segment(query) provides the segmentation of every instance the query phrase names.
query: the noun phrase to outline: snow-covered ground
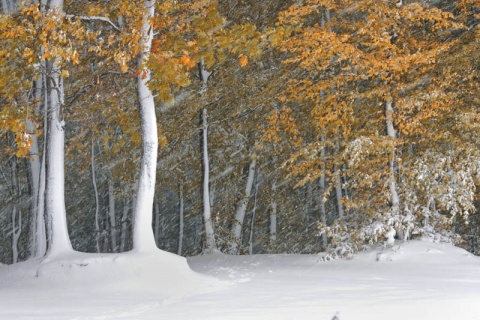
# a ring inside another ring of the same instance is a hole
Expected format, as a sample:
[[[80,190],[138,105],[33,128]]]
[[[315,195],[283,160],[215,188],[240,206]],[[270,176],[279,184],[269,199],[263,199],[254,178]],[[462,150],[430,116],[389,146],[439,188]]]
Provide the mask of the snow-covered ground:
[[[323,263],[317,255],[274,255],[230,256],[218,254],[188,258],[189,269],[185,259],[163,252],[151,255],[142,255],[133,253],[105,255],[77,253],[38,265],[31,261],[11,266],[0,266],[0,319],[16,320],[35,319],[166,319],[170,320],[179,319],[301,319],[330,320],[336,315],[341,320],[411,320],[418,319],[447,320],[480,320],[480,258],[447,244],[438,244],[426,239],[401,244],[381,252],[377,249],[358,254],[353,260],[337,260]]]

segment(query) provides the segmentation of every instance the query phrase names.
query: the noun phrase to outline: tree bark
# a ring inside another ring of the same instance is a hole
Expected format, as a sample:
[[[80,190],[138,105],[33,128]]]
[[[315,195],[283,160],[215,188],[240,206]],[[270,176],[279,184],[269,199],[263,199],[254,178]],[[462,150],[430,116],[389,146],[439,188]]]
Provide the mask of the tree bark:
[[[205,228],[205,240],[204,253],[208,254],[213,252],[217,250],[214,231],[213,224],[211,217],[210,195],[209,186],[209,169],[208,146],[208,123],[207,110],[203,108],[202,117],[203,145],[203,169],[204,173],[203,182],[203,217]]]
[[[250,197],[255,175],[256,165],[256,159],[252,159],[252,160],[249,166],[249,169],[245,191],[237,205],[233,225],[233,239],[230,250],[231,250],[231,253],[236,254],[238,253],[238,247],[241,243],[242,237],[242,231],[247,208]]]
[[[177,253],[178,255],[182,255],[183,244],[184,232],[184,208],[183,189],[183,185],[184,184],[180,185],[180,189],[179,208],[179,240]]]

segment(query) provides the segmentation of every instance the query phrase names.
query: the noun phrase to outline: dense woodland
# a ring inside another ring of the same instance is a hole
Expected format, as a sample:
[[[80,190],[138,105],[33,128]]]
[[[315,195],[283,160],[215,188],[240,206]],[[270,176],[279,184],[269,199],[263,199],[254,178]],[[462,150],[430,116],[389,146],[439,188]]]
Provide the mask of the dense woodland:
[[[182,255],[194,255],[218,250],[231,254],[328,252],[328,258],[349,257],[370,244],[387,245],[425,235],[462,246],[476,254],[480,254],[480,204],[476,187],[480,184],[480,49],[480,0],[316,0],[290,1],[208,0],[190,1],[118,0],[27,1],[1,0],[0,29],[0,262],[9,264],[35,257],[55,256],[73,250],[95,252],[149,251],[153,246]]]

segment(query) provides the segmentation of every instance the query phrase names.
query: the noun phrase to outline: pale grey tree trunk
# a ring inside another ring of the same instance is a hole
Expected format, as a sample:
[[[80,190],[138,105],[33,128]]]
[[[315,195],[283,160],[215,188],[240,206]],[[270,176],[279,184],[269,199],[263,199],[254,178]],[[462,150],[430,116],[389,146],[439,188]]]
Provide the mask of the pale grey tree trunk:
[[[217,250],[213,225],[211,214],[210,197],[209,184],[210,180],[209,175],[209,168],[208,145],[208,121],[207,110],[203,108],[202,117],[203,145],[203,174],[204,172],[203,181],[203,217],[205,228],[205,240],[204,253],[211,253]]]
[[[400,202],[397,190],[395,174],[395,147],[393,147],[391,155],[390,164],[389,186],[390,192],[391,207],[394,214],[399,213],[400,207]],[[394,111],[392,105],[392,101],[386,101],[386,119],[387,133],[390,138],[396,139],[395,131],[393,123],[393,117]],[[403,240],[404,237],[403,232],[400,228],[396,228],[396,233],[399,239]],[[391,242],[394,240],[390,239],[389,241]]]
[[[91,153],[91,163],[92,179],[92,183],[94,188],[95,204],[95,230],[96,250],[98,254],[101,250],[100,249],[100,236],[101,234],[99,220],[99,198],[98,189],[96,181],[95,160],[95,146],[94,141],[92,138]]]
[[[232,230],[233,235],[233,239],[230,250],[234,254],[238,254],[238,247],[241,243],[242,239],[242,231],[248,204],[250,198],[254,180],[256,167],[256,159],[252,158],[249,168],[245,190],[240,200],[237,204],[236,209]]]
[[[258,186],[258,182],[255,186],[254,199],[254,205],[252,211],[252,217],[250,230],[249,243],[249,254],[252,255],[253,253],[253,243],[254,225],[256,216],[257,202]]]

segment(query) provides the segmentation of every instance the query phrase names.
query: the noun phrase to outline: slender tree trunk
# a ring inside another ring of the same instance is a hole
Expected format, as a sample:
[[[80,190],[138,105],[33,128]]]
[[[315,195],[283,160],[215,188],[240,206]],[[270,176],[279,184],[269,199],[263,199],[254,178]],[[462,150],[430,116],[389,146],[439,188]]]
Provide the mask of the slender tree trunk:
[[[277,237],[277,204],[275,200],[272,200],[271,205],[270,203],[271,208],[270,217],[270,244],[272,247],[276,243]]]
[[[12,169],[13,201],[12,200],[13,205],[11,218],[12,220],[12,262],[17,264],[18,260],[18,242],[21,232],[22,224],[21,215],[21,211],[17,209],[17,205],[19,201],[20,193],[20,187],[17,174],[18,170],[17,165],[17,159],[13,157],[12,162]]]
[[[182,255],[183,242],[184,234],[184,208],[183,189],[183,185],[184,184],[180,185],[180,189],[179,208],[179,238],[177,254]]]
[[[154,17],[155,9],[155,0],[144,0],[143,4],[146,10],[142,27],[140,31],[142,35],[139,47],[143,48],[139,56],[139,68],[140,72],[137,78],[137,85],[138,97],[140,104],[140,116],[142,140],[142,158],[135,211],[134,215],[133,236],[133,250],[138,252],[153,251],[157,250],[152,227],[152,219],[154,195],[156,176],[156,171],[158,144],[157,122],[156,121],[154,97],[148,86],[148,82],[151,77],[150,71],[145,65],[149,59],[153,36],[153,27],[149,20]]]
[[[339,217],[341,220],[344,216],[344,212],[342,200],[342,193],[341,176],[341,172],[340,168],[336,163],[335,165],[335,188],[336,192],[337,206]],[[339,144],[337,140],[335,148],[337,155],[340,151]]]
[[[43,208],[44,204],[42,195],[42,202],[40,202],[40,192],[44,193],[44,181],[40,181],[44,176],[44,161],[40,162],[39,149],[39,143],[37,135],[35,133],[35,126],[31,120],[27,118],[26,121],[26,128],[32,139],[28,162],[29,174],[31,185],[31,238],[30,257],[40,257],[44,255],[46,246],[45,227],[43,212]],[[42,96],[42,76],[39,80],[35,81],[34,94],[38,110],[41,110],[41,105],[40,100]],[[43,182],[43,188],[41,191],[41,185]],[[42,206],[42,210],[40,210],[39,206]],[[43,177],[42,174],[42,168],[43,170]]]
[[[253,242],[254,226],[256,215],[257,200],[258,188],[258,182],[255,186],[254,199],[254,205],[252,211],[252,217],[250,230],[249,243],[249,254],[252,255],[253,253]]]
[[[209,169],[208,146],[208,123],[207,110],[203,109],[202,117],[203,143],[203,169],[204,173],[203,182],[203,217],[205,228],[205,242],[204,253],[211,253],[217,250],[215,239],[215,235],[211,215],[210,199],[209,182]]]
[[[112,252],[118,252],[117,237],[116,215],[115,206],[115,198],[113,180],[112,174],[108,179],[109,199],[109,210],[110,232],[110,236]]]
[[[21,211],[16,209],[18,208],[17,207],[15,203],[13,206],[12,215],[12,252],[13,253],[12,260],[13,264],[18,262],[18,241],[20,237],[22,226],[22,222]]]
[[[100,251],[100,238],[101,232],[100,234],[99,212],[99,198],[98,189],[96,181],[95,160],[95,154],[94,147],[95,145],[92,138],[91,155],[91,163],[92,179],[92,183],[94,188],[95,202],[95,230],[96,250],[98,254]]]
[[[129,201],[125,198],[123,205],[123,213],[121,221],[122,224],[120,246],[120,252],[125,252],[127,235],[127,225],[128,217],[129,205]]]
[[[242,231],[247,208],[250,197],[255,175],[256,165],[256,159],[252,159],[252,160],[249,166],[249,170],[247,180],[245,191],[237,205],[235,214],[235,218],[233,224],[233,240],[231,246],[231,253],[236,254],[238,253],[238,247],[241,243],[242,239]]]
[[[322,160],[321,171],[322,169],[322,174],[320,178],[320,209],[321,221],[324,227],[328,226],[327,225],[326,214],[326,208],[325,204],[326,198],[325,192],[326,188],[325,181],[326,168],[325,163],[326,156],[324,147],[322,147],[321,152]],[[323,248],[327,248],[327,235],[324,233],[322,233],[322,244]]]
[[[390,197],[392,210],[395,214],[399,212],[400,203],[399,198],[397,191],[396,181],[395,176],[395,147],[393,147],[390,162],[390,175],[389,179]],[[387,133],[390,138],[395,139],[395,131],[393,123],[393,114],[394,112],[391,101],[386,101],[386,117]],[[403,241],[403,234],[402,230],[398,229],[396,231],[398,237]]]

